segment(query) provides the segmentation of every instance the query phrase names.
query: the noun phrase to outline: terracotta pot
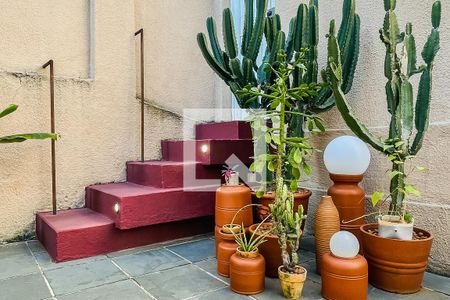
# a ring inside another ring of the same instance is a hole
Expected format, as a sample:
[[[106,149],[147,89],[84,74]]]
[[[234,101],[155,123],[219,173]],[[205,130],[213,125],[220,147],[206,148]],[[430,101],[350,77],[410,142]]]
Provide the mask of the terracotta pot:
[[[225,185],[218,188],[216,192],[215,217],[215,224],[220,227],[226,224],[232,223],[233,218],[238,210],[247,205],[251,204],[251,191],[248,187],[243,185],[233,186],[227,186]],[[241,225],[243,222],[245,227],[251,226],[253,222],[252,207],[248,207],[240,212],[236,217],[234,223]]]
[[[218,245],[217,252],[217,270],[218,274],[225,277],[229,277],[230,258],[236,251],[239,245],[235,241],[235,239],[232,233],[226,233],[222,228],[219,232],[221,237],[221,241]]]
[[[232,255],[230,259],[230,286],[231,290],[239,294],[250,295],[261,293],[264,289],[265,285],[265,275],[264,277],[265,262],[263,256],[258,251],[249,253],[247,252],[242,252],[238,249],[235,254]]]
[[[218,244],[219,246],[219,244],[222,240],[222,238],[220,234],[221,227],[219,226],[215,226],[215,253],[217,258]]]
[[[330,252],[329,242],[333,234],[339,231],[340,229],[339,213],[333,202],[332,198],[329,196],[323,196],[320,202],[316,212],[315,219],[315,234],[316,256],[316,272],[321,275],[321,268],[322,256],[326,253]]]
[[[378,224],[367,224],[360,227],[363,242],[364,254],[369,266],[369,282],[376,287],[391,292],[405,294],[414,293],[420,290],[421,285],[426,267],[428,263],[428,258],[431,250],[433,238],[432,234],[422,229],[414,228],[414,231],[428,237],[422,240],[400,240],[383,238],[368,232],[369,229],[373,230],[378,228]]]
[[[358,239],[361,245],[361,236],[359,228],[364,222],[364,218],[356,220],[350,223],[342,224],[342,220],[351,220],[363,216],[365,213],[365,192],[358,184],[363,179],[363,175],[346,175],[330,174],[330,178],[335,184],[328,189],[328,195],[332,197],[334,203],[339,213],[341,224],[341,230],[347,230],[354,234]],[[361,249],[360,253],[362,253],[362,246]]]
[[[266,265],[265,272],[266,276],[269,277],[274,278],[278,277],[278,267],[283,264],[281,253],[281,249],[278,241],[278,237],[275,235],[270,235],[265,238],[267,241],[259,246],[259,253],[264,257]],[[259,224],[255,224],[249,227],[249,233],[250,235],[254,233],[256,228]],[[259,236],[257,233],[254,235]]]
[[[367,299],[368,281],[368,266],[367,262],[363,256],[358,255],[354,258],[338,258],[329,253],[323,254],[322,263],[322,296],[326,299],[364,300]]]
[[[283,265],[278,268],[279,277],[283,294],[287,299],[300,299],[305,281],[307,276],[307,270],[301,267],[300,268],[305,272],[301,274],[294,274],[282,271]]]
[[[275,192],[267,192],[260,198],[256,197],[254,192],[253,195],[254,203],[263,205],[261,207],[257,207],[256,210],[257,218],[257,222],[263,221],[266,216],[270,213],[269,204],[272,204],[275,200]],[[304,214],[307,214],[308,210],[309,199],[310,199],[312,192],[306,189],[299,189],[299,191],[294,194],[294,206],[293,210],[296,212],[298,209],[299,205],[303,205]],[[305,225],[304,221],[301,228],[303,230]]]

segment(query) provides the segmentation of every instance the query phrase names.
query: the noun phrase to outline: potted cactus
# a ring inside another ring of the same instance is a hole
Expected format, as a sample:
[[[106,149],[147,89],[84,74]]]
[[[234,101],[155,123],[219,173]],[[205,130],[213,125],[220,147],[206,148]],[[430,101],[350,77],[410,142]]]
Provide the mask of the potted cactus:
[[[341,88],[342,72],[340,50],[335,33],[335,23],[331,23],[329,36],[327,78],[338,108],[343,118],[352,131],[360,138],[385,155],[392,164],[392,170],[389,174],[391,182],[390,191],[386,197],[380,192],[373,193],[372,200],[373,205],[381,204],[390,199],[389,209],[379,215],[378,224],[369,224],[362,226],[364,252],[369,263],[369,280],[375,286],[390,291],[401,293],[412,293],[419,290],[427,263],[433,237],[426,231],[413,227],[414,217],[407,211],[406,202],[408,197],[421,195],[414,186],[408,182],[411,171],[406,169],[405,163],[414,158],[422,147],[424,136],[428,126],[432,84],[432,72],[435,58],[439,50],[439,29],[441,14],[441,1],[435,1],[432,8],[432,28],[421,54],[424,64],[417,67],[415,38],[412,33],[412,24],[408,23],[404,32],[400,32],[395,12],[396,0],[384,0],[386,14],[383,27],[380,31],[380,37],[386,48],[385,75],[387,79],[386,87],[388,110],[391,115],[388,138],[383,141],[377,138],[354,116]],[[418,88],[417,99],[414,104],[411,77],[421,74]],[[416,170],[423,170],[423,167],[415,167]],[[397,51],[401,46],[401,52]]]

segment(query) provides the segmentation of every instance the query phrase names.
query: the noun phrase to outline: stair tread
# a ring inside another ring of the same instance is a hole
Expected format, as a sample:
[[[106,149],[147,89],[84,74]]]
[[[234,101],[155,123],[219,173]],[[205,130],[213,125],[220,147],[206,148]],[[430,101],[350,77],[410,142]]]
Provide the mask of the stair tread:
[[[143,162],[141,161],[130,161],[126,163],[129,164],[144,165],[157,166],[176,166],[191,165],[200,164],[199,162],[193,161],[178,161],[160,160],[148,160]]]
[[[74,209],[61,210],[55,215],[51,212],[41,212],[37,214],[52,228],[57,232],[68,231],[83,229],[114,224],[114,221],[104,215],[94,211],[88,208],[78,208]]]

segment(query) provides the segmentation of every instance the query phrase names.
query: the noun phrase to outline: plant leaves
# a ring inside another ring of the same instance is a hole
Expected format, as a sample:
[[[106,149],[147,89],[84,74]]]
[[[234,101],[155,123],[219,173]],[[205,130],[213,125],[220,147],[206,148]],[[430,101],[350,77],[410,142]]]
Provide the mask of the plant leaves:
[[[405,191],[409,194],[413,195],[417,197],[420,197],[421,195],[421,193],[411,185],[406,185],[405,187]]]
[[[302,154],[300,149],[298,147],[294,152],[294,153],[293,157],[295,162],[298,164],[300,164],[302,161]]]
[[[372,194],[371,201],[373,206],[376,206],[379,201],[383,198],[384,194],[385,193],[379,192],[375,192]]]

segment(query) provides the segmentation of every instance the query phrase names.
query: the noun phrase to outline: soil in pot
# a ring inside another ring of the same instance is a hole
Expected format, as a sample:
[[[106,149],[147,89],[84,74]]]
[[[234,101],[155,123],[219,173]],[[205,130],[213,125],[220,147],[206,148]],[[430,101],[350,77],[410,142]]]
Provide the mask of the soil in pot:
[[[283,266],[279,266],[278,271],[281,286],[283,294],[287,299],[300,299],[305,281],[307,276],[307,270],[299,265],[295,270],[295,272],[287,272]]]
[[[422,238],[410,240],[401,240],[384,238],[377,235],[378,224],[367,224],[360,227],[364,250],[364,254],[369,266],[369,282],[376,287],[391,292],[405,294],[414,293],[420,290],[421,285],[431,249],[433,238],[432,234],[424,230],[418,228],[414,228],[415,235]]]
[[[266,264],[265,273],[267,277],[275,278],[278,277],[278,268],[282,263],[281,249],[278,242],[278,238],[275,234],[270,234],[266,236],[266,242],[259,246],[259,252],[265,259]],[[255,234],[258,236],[263,234],[272,229],[272,223],[265,223],[260,226]],[[256,227],[260,224],[255,224],[249,227],[249,234],[254,234]]]
[[[265,266],[265,261],[262,255],[258,251],[252,252],[242,252],[238,249],[235,254],[232,255],[230,259],[230,286],[231,290],[237,293],[247,295],[251,295],[260,293],[264,291],[265,283],[265,276],[264,272]]]

